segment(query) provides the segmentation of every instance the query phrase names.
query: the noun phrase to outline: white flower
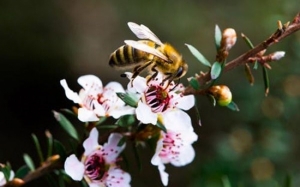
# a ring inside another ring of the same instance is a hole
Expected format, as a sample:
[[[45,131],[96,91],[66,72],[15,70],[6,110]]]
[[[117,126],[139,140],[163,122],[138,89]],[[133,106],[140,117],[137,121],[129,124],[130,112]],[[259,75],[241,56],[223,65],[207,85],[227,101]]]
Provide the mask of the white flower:
[[[86,75],[78,78],[78,83],[84,88],[78,93],[74,92],[69,88],[65,79],[61,80],[60,83],[64,89],[66,95],[68,99],[73,100],[74,103],[79,103],[80,107],[78,111],[78,119],[84,122],[98,121],[99,117],[106,116],[111,116],[115,118],[118,118],[123,115],[129,114],[133,114],[135,110],[131,107],[127,106],[126,107],[124,102],[115,94],[118,92],[125,92],[123,88],[119,83],[115,82],[111,82],[103,88],[101,80],[97,77],[93,75]]]
[[[191,144],[197,140],[197,135],[195,134],[192,126],[190,117],[184,112],[180,110],[174,111],[176,112],[166,114],[163,119],[163,123],[167,129],[167,133],[161,131],[161,136],[157,143],[156,151],[151,161],[152,164],[158,166],[158,170],[159,170],[162,182],[166,187],[168,183],[168,175],[165,171],[165,166],[163,165],[169,163],[177,167],[184,166],[192,162],[195,156],[195,151]]]
[[[169,86],[167,81],[165,81],[164,85],[160,84],[163,82],[163,75],[159,73],[155,79],[148,82],[148,85],[146,79],[139,76],[136,77],[131,84],[131,81],[128,85],[128,91],[131,92],[136,93],[140,95],[140,100],[136,109],[136,115],[138,120],[145,124],[152,124],[156,125],[159,116],[163,116],[168,113],[176,111],[181,109],[185,110],[189,110],[195,104],[194,96],[192,95],[185,96],[180,93],[184,88],[182,84],[180,84],[174,88],[174,81]],[[131,80],[132,73],[127,73],[127,77]]]
[[[7,182],[7,181],[3,172],[1,170],[0,173],[0,186],[4,186]],[[14,177],[14,175],[15,175],[13,171],[11,169],[9,179],[10,182]]]
[[[129,187],[131,179],[130,175],[119,168],[116,164],[117,159],[119,155],[125,148],[125,144],[118,146],[118,144],[122,137],[122,135],[117,133],[113,133],[109,135],[108,143],[106,143],[102,146],[98,144],[98,132],[96,128],[93,128],[88,138],[84,142],[83,144],[85,151],[80,162],[74,154],[70,155],[66,160],[64,165],[65,171],[73,180],[79,181],[84,178],[88,183],[90,187],[97,187],[101,186],[106,187],[106,186],[119,187]]]

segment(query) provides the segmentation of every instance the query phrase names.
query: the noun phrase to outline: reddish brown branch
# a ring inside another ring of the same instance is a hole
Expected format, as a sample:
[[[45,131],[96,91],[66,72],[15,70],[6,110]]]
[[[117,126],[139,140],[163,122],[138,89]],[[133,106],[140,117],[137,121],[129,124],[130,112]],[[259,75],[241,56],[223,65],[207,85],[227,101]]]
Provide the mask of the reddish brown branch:
[[[231,70],[236,67],[246,63],[249,57],[253,57],[258,53],[263,50],[276,43],[288,36],[300,30],[300,13],[298,13],[295,17],[293,21],[287,28],[281,29],[277,29],[275,33],[271,35],[268,39],[256,46],[252,49],[242,55],[231,61],[227,63],[224,69],[224,72]],[[207,72],[202,75],[198,77],[197,78],[197,79],[200,84],[200,85],[204,85],[211,80],[210,74],[211,73]],[[198,91],[194,90],[190,85],[189,87],[187,87],[183,93],[185,95],[194,94],[198,94]]]

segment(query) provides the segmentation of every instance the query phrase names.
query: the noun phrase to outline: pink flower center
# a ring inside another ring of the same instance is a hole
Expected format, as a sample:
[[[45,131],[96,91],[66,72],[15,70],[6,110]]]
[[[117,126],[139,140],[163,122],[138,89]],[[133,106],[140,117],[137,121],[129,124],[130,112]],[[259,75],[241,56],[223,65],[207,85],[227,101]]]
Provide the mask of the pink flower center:
[[[170,99],[170,98],[167,91],[162,88],[163,87],[157,86],[152,86],[145,92],[145,96],[146,102],[152,109],[152,111],[156,113],[165,111],[168,107]]]
[[[104,158],[96,153],[95,154],[88,157],[85,163],[85,172],[86,176],[92,180],[93,181],[97,180],[101,180],[105,172],[105,162]]]

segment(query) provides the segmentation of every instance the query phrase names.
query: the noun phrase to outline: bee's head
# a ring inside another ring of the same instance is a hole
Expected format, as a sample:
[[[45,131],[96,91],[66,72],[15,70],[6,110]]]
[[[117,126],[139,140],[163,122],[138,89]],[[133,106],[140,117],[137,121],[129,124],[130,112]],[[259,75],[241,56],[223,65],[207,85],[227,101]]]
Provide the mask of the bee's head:
[[[185,63],[184,63],[177,69],[176,76],[175,74],[174,79],[178,79],[182,77],[186,74],[188,69],[188,65]]]

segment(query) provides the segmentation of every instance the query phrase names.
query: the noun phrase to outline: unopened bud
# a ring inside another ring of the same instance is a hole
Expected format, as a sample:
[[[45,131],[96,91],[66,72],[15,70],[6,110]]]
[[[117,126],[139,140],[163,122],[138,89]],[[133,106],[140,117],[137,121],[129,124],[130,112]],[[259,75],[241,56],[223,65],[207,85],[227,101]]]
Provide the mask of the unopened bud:
[[[213,95],[217,102],[220,106],[227,106],[230,102],[231,104],[232,98],[232,94],[229,88],[225,85],[215,85],[217,86],[213,86],[209,89],[209,93]]]
[[[276,52],[275,52],[271,54],[270,55],[270,56],[272,60],[273,61],[277,61],[284,57],[285,53],[284,51],[278,51]]]
[[[228,28],[224,30],[222,34],[222,40],[221,44],[223,48],[227,51],[228,51],[235,45],[237,38],[237,36],[235,30],[231,28]]]

